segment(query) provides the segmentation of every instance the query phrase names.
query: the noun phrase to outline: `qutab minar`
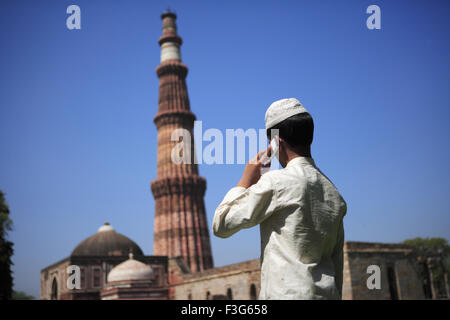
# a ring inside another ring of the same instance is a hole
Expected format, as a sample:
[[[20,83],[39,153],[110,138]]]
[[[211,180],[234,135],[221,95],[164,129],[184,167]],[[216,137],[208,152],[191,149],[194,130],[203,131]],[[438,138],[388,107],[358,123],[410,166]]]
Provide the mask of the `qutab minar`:
[[[171,156],[173,149],[178,142],[171,139],[174,130],[181,129],[187,130],[190,134],[191,140],[191,150],[190,155],[194,157],[193,129],[195,116],[190,110],[190,104],[185,80],[188,70],[187,66],[182,63],[180,48],[183,39],[177,35],[176,15],[168,10],[161,15],[163,23],[162,34],[158,41],[161,47],[161,60],[156,72],[159,79],[159,91],[158,112],[153,119],[158,131],[157,164],[157,177],[151,184],[151,189],[155,199],[154,238],[154,255],[166,256],[170,258],[182,257],[193,272],[199,272],[213,267],[213,262],[208,225],[203,197],[206,189],[206,180],[199,176],[198,168],[193,158],[187,163],[178,164],[173,162]]]

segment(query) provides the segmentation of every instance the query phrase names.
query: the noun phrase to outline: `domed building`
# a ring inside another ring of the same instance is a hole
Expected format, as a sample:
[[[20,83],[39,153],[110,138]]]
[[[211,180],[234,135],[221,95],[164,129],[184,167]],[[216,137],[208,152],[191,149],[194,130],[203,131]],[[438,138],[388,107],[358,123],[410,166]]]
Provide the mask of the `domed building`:
[[[107,222],[99,228],[98,232],[84,240],[74,248],[71,254],[72,257],[91,256],[127,256],[131,249],[136,255],[142,256],[143,253],[140,247],[131,239],[121,234],[116,232],[114,228]]]
[[[167,257],[157,256],[145,256],[141,248],[131,239],[117,232],[107,221],[98,231],[78,244],[73,250],[70,256],[41,270],[41,299],[86,300],[96,300],[101,299],[100,292],[105,289],[105,299],[114,299],[123,297],[130,300],[132,293],[138,294],[140,299],[164,299],[167,295],[167,274],[168,262]],[[74,275],[79,271],[78,284]]]
[[[107,277],[107,282],[104,288],[101,292],[101,300],[121,300],[125,299],[130,300],[153,300],[168,299],[168,291],[167,287],[164,287],[164,283],[157,283],[157,279],[151,266],[134,259],[133,253],[129,253],[129,259],[113,268],[109,273]]]

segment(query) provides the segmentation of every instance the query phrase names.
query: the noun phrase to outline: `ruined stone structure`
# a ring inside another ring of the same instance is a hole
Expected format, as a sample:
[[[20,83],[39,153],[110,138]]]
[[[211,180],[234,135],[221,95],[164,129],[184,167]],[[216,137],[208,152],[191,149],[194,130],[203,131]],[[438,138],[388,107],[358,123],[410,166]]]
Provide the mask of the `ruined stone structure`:
[[[367,243],[368,242],[346,242],[344,245],[344,270],[343,293],[343,299],[350,300],[377,300],[386,299],[395,300],[399,299],[403,300],[408,299],[424,299],[423,282],[418,268],[417,257],[410,246],[399,244]],[[376,266],[380,268],[381,276],[380,289],[369,289],[367,285],[367,279],[369,278],[368,269],[369,266]]]
[[[158,145],[157,178],[150,184],[155,200],[154,235],[154,254],[171,258],[181,256],[193,272],[203,271],[214,266],[210,244],[209,231],[203,198],[206,187],[206,180],[199,176],[197,165],[194,160],[193,127],[195,116],[191,111],[185,79],[189,68],[181,62],[180,47],[183,41],[177,34],[176,15],[170,12],[162,13],[163,27],[163,33],[159,40],[161,48],[161,62],[155,71],[160,80],[158,114],[153,118],[158,131]],[[187,147],[181,150],[176,149],[176,145],[182,141]],[[181,156],[184,161],[177,164],[172,158]]]
[[[153,274],[153,278],[144,291],[151,293],[150,298],[162,298],[166,299],[168,295],[167,289],[168,257],[146,256],[142,253],[141,248],[133,241],[127,237],[117,232],[109,223],[106,223],[98,229],[98,232],[81,242],[72,252],[70,256],[41,270],[41,289],[40,298],[47,300],[99,300],[101,291],[104,288],[110,289],[105,296],[110,297],[114,295],[119,296],[120,290],[115,290],[113,285],[108,284],[107,277],[110,271],[116,266],[127,260],[129,257],[130,248],[134,253],[135,259],[151,267]],[[79,289],[72,289],[67,286],[67,281],[72,273],[67,271],[67,267],[73,265],[80,267],[81,276]]]
[[[161,299],[199,299],[224,299],[251,300],[258,298],[260,287],[260,259],[252,260],[193,273],[182,257],[170,258],[163,256],[148,256],[140,255],[131,258],[124,251],[133,248],[138,252],[142,252],[136,243],[128,238],[110,230],[111,226],[102,226],[97,233],[80,243],[68,258],[62,260],[46,268],[41,271],[41,299],[67,299],[71,300],[84,299],[146,299],[150,300]],[[358,242],[345,242],[344,247],[344,267],[343,300],[390,299],[424,299],[423,280],[419,272],[417,258],[410,247],[405,245]],[[81,269],[81,289],[69,290],[66,285],[69,274],[66,269],[70,265],[78,265]],[[367,287],[368,267],[374,265],[380,267],[380,288],[371,290]],[[81,251],[83,256],[75,255]],[[89,248],[84,246],[89,242]]]
[[[158,132],[158,147],[157,178],[150,184],[156,202],[154,225],[154,256],[145,256],[139,246],[130,239],[118,233],[108,224],[101,226],[98,232],[80,243],[69,257],[41,270],[41,299],[257,299],[260,288],[260,261],[256,259],[214,269],[209,236],[209,226],[207,222],[203,198],[206,187],[206,180],[199,176],[197,165],[193,161],[194,153],[192,132],[195,115],[191,112],[185,80],[188,68],[181,62],[180,46],[183,41],[177,34],[175,13],[167,12],[162,15],[163,23],[163,34],[158,41],[161,46],[161,63],[155,71],[160,80],[158,112],[154,119]],[[429,296],[424,296],[424,280],[419,271],[417,259],[411,248],[405,245],[356,242],[346,242],[344,246],[344,268],[343,299],[422,299]],[[70,265],[78,265],[81,270],[81,289],[69,289],[66,284],[69,276],[66,269]],[[368,266],[379,266],[380,288],[368,289]],[[181,135],[189,147],[178,150],[176,146]],[[189,159],[188,163],[176,163],[173,159],[179,157]],[[131,248],[134,257],[128,257]],[[433,298],[437,296],[432,286]]]
[[[359,242],[345,242],[344,247],[344,275],[342,299],[347,300],[424,299],[422,284],[423,283],[417,268],[417,258],[409,246],[398,244],[390,244]],[[198,273],[190,273],[183,265],[181,260],[169,259],[169,273],[174,274],[171,284],[173,288],[173,299],[251,299],[256,299],[259,293],[260,285],[260,265],[258,259],[213,269]],[[371,289],[367,288],[367,281],[370,275],[366,272],[371,265],[379,266],[380,270],[380,289]]]
[[[217,299],[221,300],[225,299],[232,300],[257,300],[260,289],[260,260],[256,259],[230,265],[219,267],[196,273],[191,273],[185,265],[183,259],[169,259],[169,272],[172,278],[171,284],[170,298],[177,300],[212,300]]]

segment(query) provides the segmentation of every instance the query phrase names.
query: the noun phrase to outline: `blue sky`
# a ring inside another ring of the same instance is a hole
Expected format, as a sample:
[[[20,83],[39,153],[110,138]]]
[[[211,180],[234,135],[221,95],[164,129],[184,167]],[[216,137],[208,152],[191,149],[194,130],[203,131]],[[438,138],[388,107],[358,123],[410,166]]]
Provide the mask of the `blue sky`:
[[[203,129],[264,128],[264,111],[275,99],[297,97],[315,118],[316,129],[312,152],[317,165],[330,177],[347,201],[348,213],[345,219],[346,241],[398,242],[411,237],[450,237],[449,193],[450,83],[449,1],[182,1],[17,1],[3,0],[0,5],[0,188],[5,192],[15,226],[9,237],[14,243],[14,287],[39,297],[39,271],[46,266],[66,257],[80,241],[94,233],[107,220],[120,232],[134,239],[146,254],[152,254],[154,201],[148,184],[156,177],[156,129],[152,120],[157,111],[158,79],[154,71],[159,62],[160,49],[157,40],[161,33],[160,13],[170,5],[178,15],[179,34],[183,39],[182,56],[189,69],[187,82],[192,110],[203,123]],[[215,265],[219,266],[259,257],[259,229],[253,228],[239,233],[228,239],[211,238]],[[205,201],[209,224],[216,207],[228,189],[237,183],[245,165],[203,165],[199,173],[208,180]],[[65,9],[72,4],[81,6],[82,30],[67,30]],[[381,7],[381,30],[367,30],[365,9],[373,3]]]

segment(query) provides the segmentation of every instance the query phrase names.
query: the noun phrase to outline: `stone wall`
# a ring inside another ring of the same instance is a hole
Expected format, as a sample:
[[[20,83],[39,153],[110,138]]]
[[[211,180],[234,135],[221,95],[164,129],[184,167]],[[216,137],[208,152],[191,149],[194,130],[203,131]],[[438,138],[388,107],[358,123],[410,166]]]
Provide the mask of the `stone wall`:
[[[82,256],[80,257],[69,257],[62,260],[41,270],[41,287],[40,300],[50,300],[51,298],[53,279],[57,284],[57,300],[100,300],[100,291],[106,286],[108,272],[118,264],[128,259],[128,256]],[[160,287],[167,287],[167,281],[168,261],[167,257],[162,256],[135,256],[137,260],[150,265],[153,269],[155,276],[155,284]],[[81,271],[81,288],[72,290],[67,287],[67,280],[69,276],[66,269],[70,265],[76,265],[80,267]],[[98,283],[94,284],[94,272],[97,272],[98,279]]]
[[[191,299],[197,300],[214,299],[223,299],[231,294],[232,299],[241,300],[245,300],[252,299],[251,293],[255,293],[253,298],[258,297],[260,288],[260,263],[258,259],[207,270],[206,271],[192,274],[186,272],[180,264],[179,260],[175,259],[169,259],[169,271],[175,281],[171,284],[172,299],[182,300]],[[253,290],[250,288],[254,286]]]
[[[56,299],[67,299],[69,292],[66,285],[67,277],[66,270],[70,263],[69,258],[66,258],[42,270],[40,276],[41,287],[40,294],[40,300],[48,300],[52,299],[52,286],[54,281],[56,282],[56,286],[57,290]]]
[[[362,242],[346,242],[344,248],[345,261],[344,280],[343,299],[363,300],[398,299],[424,299],[422,281],[417,266],[416,257],[410,247],[405,245],[397,244],[368,243]],[[371,274],[367,272],[367,268],[372,265],[380,266],[381,285],[380,289],[368,289],[367,284],[367,280]]]
[[[424,299],[422,280],[419,274],[415,255],[409,246],[398,244],[391,244],[356,242],[345,242],[344,247],[344,268],[342,300],[389,299]],[[169,259],[170,299],[197,299],[201,300],[214,298],[223,299],[227,298],[227,290],[231,289],[233,299],[239,300],[244,299],[250,299],[250,288],[253,284],[256,288],[256,296],[259,296],[260,284],[260,268],[259,259],[207,270],[203,272],[191,274],[181,258]],[[367,286],[367,280],[371,274],[367,273],[367,268],[372,265],[380,266],[381,288],[370,290]]]
[[[410,247],[398,244],[391,244],[356,242],[345,242],[344,247],[344,270],[343,293],[342,298],[346,300],[387,299],[424,299],[423,280],[419,275],[418,264],[415,255]],[[198,300],[211,299],[225,299],[231,294],[231,299],[242,300],[252,299],[259,296],[260,286],[260,263],[258,259],[206,270],[198,273],[191,273],[189,267],[181,257],[167,259],[167,257],[155,256],[142,256],[139,260],[151,265],[159,279],[158,286],[163,287],[169,284],[168,291],[169,299],[194,299]],[[72,262],[68,257],[46,268],[41,271],[41,299],[51,299],[52,283],[56,281],[58,290],[57,299],[99,299],[100,288],[93,288],[92,284],[94,268],[102,268],[101,287],[104,287],[107,274],[112,267],[126,259],[126,257],[84,257]],[[67,278],[66,267],[71,264],[75,264],[85,268],[85,279],[81,290],[69,291],[66,286]],[[366,269],[372,264],[380,267],[381,288],[369,290],[367,286],[367,280],[370,276]]]

